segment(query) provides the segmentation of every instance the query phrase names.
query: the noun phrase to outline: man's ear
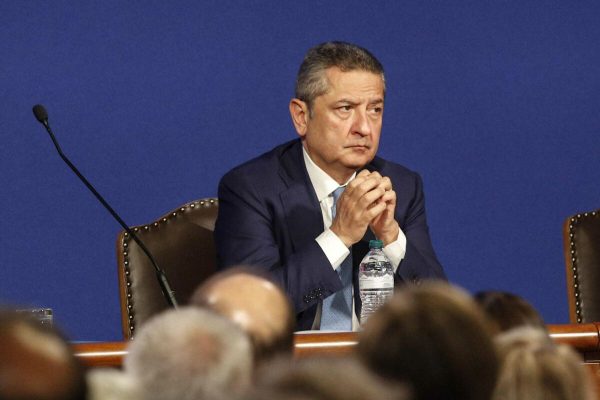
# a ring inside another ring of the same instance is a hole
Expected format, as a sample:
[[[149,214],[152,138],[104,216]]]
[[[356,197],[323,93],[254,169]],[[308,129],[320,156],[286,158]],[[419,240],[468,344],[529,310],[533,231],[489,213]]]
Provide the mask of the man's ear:
[[[308,107],[307,103],[303,101],[296,98],[292,98],[289,104],[289,109],[292,120],[294,125],[297,132],[300,137],[304,137],[306,133],[309,115]]]

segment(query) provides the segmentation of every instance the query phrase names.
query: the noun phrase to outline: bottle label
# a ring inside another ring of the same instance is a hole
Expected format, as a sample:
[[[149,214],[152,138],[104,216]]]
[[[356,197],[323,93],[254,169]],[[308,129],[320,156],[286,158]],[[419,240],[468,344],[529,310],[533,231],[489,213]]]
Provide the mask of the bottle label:
[[[365,289],[369,290],[370,289],[393,289],[394,285],[393,279],[389,279],[378,277],[360,277],[359,282],[359,286],[361,290]]]

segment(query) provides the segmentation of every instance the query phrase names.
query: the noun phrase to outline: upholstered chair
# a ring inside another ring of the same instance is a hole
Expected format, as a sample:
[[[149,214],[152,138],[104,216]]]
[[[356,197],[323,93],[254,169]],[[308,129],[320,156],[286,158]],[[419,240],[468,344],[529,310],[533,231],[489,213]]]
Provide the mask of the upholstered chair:
[[[213,233],[218,207],[217,199],[207,198],[188,203],[166,214],[152,223],[132,228],[151,253],[157,264],[166,274],[177,301],[181,305],[186,304],[195,288],[216,270],[216,253],[214,244]],[[117,258],[123,334],[126,339],[132,339],[136,330],[155,314],[169,307],[160,289],[154,268],[149,259],[127,233],[123,231],[117,237]]]
[[[600,210],[570,216],[563,225],[563,242],[566,265],[567,289],[569,304],[570,319],[571,323],[587,323],[600,321]]]

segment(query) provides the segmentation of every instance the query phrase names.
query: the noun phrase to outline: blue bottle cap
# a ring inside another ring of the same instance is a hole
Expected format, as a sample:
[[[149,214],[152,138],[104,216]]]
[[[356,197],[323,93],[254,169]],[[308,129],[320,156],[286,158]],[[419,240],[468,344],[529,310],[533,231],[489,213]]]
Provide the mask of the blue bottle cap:
[[[370,240],[369,243],[369,248],[372,249],[382,249],[383,247],[383,241],[381,240]]]

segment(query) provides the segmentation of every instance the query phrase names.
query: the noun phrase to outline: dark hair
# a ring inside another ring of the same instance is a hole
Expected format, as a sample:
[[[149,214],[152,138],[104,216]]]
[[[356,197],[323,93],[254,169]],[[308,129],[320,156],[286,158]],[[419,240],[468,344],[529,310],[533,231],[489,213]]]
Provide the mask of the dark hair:
[[[514,294],[500,291],[480,291],[473,296],[475,300],[485,313],[496,332],[503,332],[516,327],[525,326],[530,326],[546,330],[545,324],[542,318],[533,306],[523,298]]]
[[[491,335],[483,314],[468,294],[446,284],[425,283],[421,286],[405,288],[396,293],[393,298],[369,318],[360,337],[358,348],[359,355],[372,370],[385,378],[412,385],[416,400],[436,399],[461,400],[488,400],[493,391],[498,367],[498,361]]]
[[[336,67],[343,71],[361,70],[370,72],[381,75],[385,90],[385,82],[383,66],[374,55],[367,50],[354,44],[338,41],[333,41],[324,43],[310,49],[307,53],[301,65],[297,76],[295,92],[295,97],[307,103],[310,109],[315,98],[327,92],[328,88],[328,84],[325,72],[328,68]]]
[[[13,357],[28,360],[32,363],[47,363],[54,366],[60,365],[65,367],[64,385],[59,388],[56,393],[49,390],[40,397],[40,394],[33,394],[27,388],[27,382],[19,380],[12,383],[13,389],[20,386],[19,393],[6,393],[7,387],[0,387],[0,399],[5,400],[14,399],[26,399],[36,395],[36,399],[57,400],[83,400],[87,398],[87,383],[85,377],[85,369],[75,356],[65,335],[55,327],[40,322],[26,313],[20,312],[5,308],[0,308],[0,342],[6,347],[0,350],[3,354],[0,364],[0,371],[12,371],[8,374],[15,379],[22,379],[33,378],[32,373],[49,380],[56,380],[56,371],[46,367],[43,373],[39,368],[34,373],[28,367],[24,367],[25,363],[11,363],[8,353],[12,353]],[[38,350],[53,347],[55,356],[49,357],[47,352]]]

